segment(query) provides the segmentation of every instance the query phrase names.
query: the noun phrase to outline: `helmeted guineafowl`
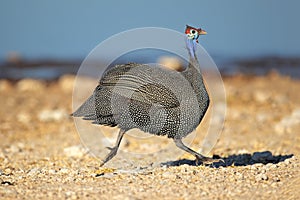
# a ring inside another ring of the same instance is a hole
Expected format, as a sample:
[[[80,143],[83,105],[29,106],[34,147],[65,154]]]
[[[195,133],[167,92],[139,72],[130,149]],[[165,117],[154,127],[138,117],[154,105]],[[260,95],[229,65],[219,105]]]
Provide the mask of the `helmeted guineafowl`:
[[[195,51],[199,36],[207,33],[204,30],[191,27],[187,25],[185,30],[186,36],[186,45],[189,55],[189,64],[185,70],[181,72],[168,70],[143,64],[132,63],[115,66],[104,73],[93,93],[72,115],[75,117],[82,117],[86,120],[93,120],[93,123],[108,126],[118,126],[120,129],[115,146],[111,148],[109,146],[110,151],[103,161],[102,165],[112,159],[116,154],[124,134],[130,129],[137,128],[148,133],[158,135],[166,135],[174,140],[176,146],[195,156],[197,162],[218,161],[211,158],[206,157],[196,152],[183,144],[182,139],[194,130],[199,125],[207,110],[209,105],[209,97],[203,81]]]

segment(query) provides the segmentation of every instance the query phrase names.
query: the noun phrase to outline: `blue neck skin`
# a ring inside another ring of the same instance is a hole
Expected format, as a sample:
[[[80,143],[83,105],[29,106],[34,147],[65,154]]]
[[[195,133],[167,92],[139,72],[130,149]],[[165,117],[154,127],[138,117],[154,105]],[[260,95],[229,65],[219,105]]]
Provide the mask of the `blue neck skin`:
[[[188,50],[188,52],[191,58],[197,60],[196,55],[196,49],[197,43],[195,39],[188,39],[187,37],[186,42],[186,46]]]

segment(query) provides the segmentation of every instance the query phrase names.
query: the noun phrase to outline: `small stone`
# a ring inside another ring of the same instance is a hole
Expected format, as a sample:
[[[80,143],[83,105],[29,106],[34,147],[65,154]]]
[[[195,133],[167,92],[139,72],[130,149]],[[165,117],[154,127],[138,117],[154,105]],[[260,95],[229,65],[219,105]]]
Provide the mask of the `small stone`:
[[[256,120],[261,123],[265,122],[266,120],[270,118],[270,115],[264,113],[260,113],[256,115]]]
[[[28,124],[31,120],[31,116],[27,113],[22,113],[22,112],[17,115],[17,120],[22,123],[24,124]]]
[[[275,128],[276,133],[281,134],[287,133],[291,133],[292,131],[292,127],[299,124],[300,122],[300,109],[298,108],[294,110],[291,115],[283,117],[279,123],[275,125],[274,130]]]
[[[114,173],[106,173],[102,175],[101,176],[103,178],[108,178],[106,179],[112,178],[116,176]],[[96,177],[100,176],[100,174],[96,174],[96,176],[94,177]]]
[[[75,199],[77,199],[76,193],[72,191],[69,191],[65,192],[65,194],[66,198]]]
[[[300,108],[298,108],[294,110],[292,114],[292,117],[296,119],[297,119],[298,123],[300,119]]]
[[[80,157],[84,156],[87,152],[88,151],[81,146],[72,146],[70,147],[64,148],[64,152],[66,156],[73,157]]]
[[[43,122],[60,121],[68,116],[66,111],[63,109],[58,109],[54,110],[44,110],[40,112],[38,116],[39,120]]]
[[[266,169],[261,169],[260,172],[261,173],[263,174],[266,173]]]
[[[176,179],[176,174],[169,172],[164,172],[162,175],[163,178],[172,179]]]
[[[262,174],[261,176],[262,180],[268,180],[268,176],[266,174]]]
[[[45,90],[46,87],[44,82],[38,80],[30,79],[23,79],[19,81],[16,86],[18,90],[23,92],[32,91],[41,91]]]
[[[268,180],[268,176],[266,174],[262,173],[261,173],[257,175],[256,175],[255,179],[257,180],[255,181]]]
[[[239,149],[237,152],[237,154],[246,154],[250,152],[245,149]]]
[[[25,144],[21,142],[19,142],[16,144],[18,148],[22,150],[23,149],[25,148]]]
[[[275,164],[269,163],[267,165],[266,163],[266,168],[269,169],[274,169],[279,167]]]
[[[291,163],[290,159],[287,159],[283,162],[287,165],[291,164]]]
[[[266,103],[270,97],[271,95],[265,91],[256,91],[254,94],[254,100],[260,103]]]
[[[258,170],[262,168],[263,164],[261,163],[258,163],[251,165],[250,169],[253,170]]]
[[[273,180],[275,182],[280,182],[280,178],[278,177],[274,177]]]
[[[241,173],[237,172],[236,175],[238,180],[244,180],[244,175]]]
[[[51,169],[47,172],[50,174],[56,174],[56,170],[52,169]]]
[[[181,173],[185,173],[188,172],[188,165],[186,164],[182,165],[181,166],[181,171],[180,169]]]
[[[67,174],[69,171],[69,169],[65,168],[63,168],[58,171],[63,174]]]
[[[201,196],[207,196],[209,194],[205,191],[202,191],[201,194]]]
[[[228,112],[229,114],[227,115],[233,119],[240,119],[241,115],[241,111],[237,109],[231,108],[232,109],[228,110]]]
[[[29,176],[34,176],[39,172],[39,168],[34,168],[30,170],[29,170],[27,174]]]
[[[53,192],[48,191],[47,194],[49,198],[52,198],[54,194]]]
[[[281,135],[285,133],[286,131],[286,127],[280,123],[279,123],[275,125],[274,129],[276,133]]]
[[[12,153],[16,153],[20,152],[20,148],[16,145],[12,145],[7,149],[6,150],[6,151]]]

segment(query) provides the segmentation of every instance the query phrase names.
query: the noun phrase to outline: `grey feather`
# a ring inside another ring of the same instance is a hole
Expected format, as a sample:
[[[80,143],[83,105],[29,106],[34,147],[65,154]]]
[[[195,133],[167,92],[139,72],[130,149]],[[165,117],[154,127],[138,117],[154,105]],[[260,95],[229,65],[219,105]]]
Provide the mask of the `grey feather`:
[[[92,123],[113,126],[117,126],[126,131],[134,128],[138,128],[149,133],[159,135],[166,135],[172,138],[180,138],[184,137],[194,130],[198,125],[203,117],[209,105],[209,98],[204,85],[198,66],[189,65],[186,70],[181,73],[174,71],[164,69],[159,67],[133,63],[122,65],[118,65],[104,73],[99,83],[94,92],[72,115],[76,117],[82,117],[86,120],[95,120]]]

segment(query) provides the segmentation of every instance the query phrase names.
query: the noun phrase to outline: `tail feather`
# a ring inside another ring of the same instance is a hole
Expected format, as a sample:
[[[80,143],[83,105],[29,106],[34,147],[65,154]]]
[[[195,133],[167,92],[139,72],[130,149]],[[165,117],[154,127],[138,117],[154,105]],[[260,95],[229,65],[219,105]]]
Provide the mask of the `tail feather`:
[[[92,95],[73,113],[72,112],[71,116],[76,117],[83,117],[84,120],[93,120],[92,124],[99,124],[113,127],[117,125],[114,118],[112,114],[99,115],[99,113],[98,112],[98,117],[96,113],[95,101],[95,97],[96,96]]]
[[[96,118],[95,100],[94,95],[91,95],[75,112],[71,114],[71,116],[76,117],[83,117],[89,120],[95,120]]]

